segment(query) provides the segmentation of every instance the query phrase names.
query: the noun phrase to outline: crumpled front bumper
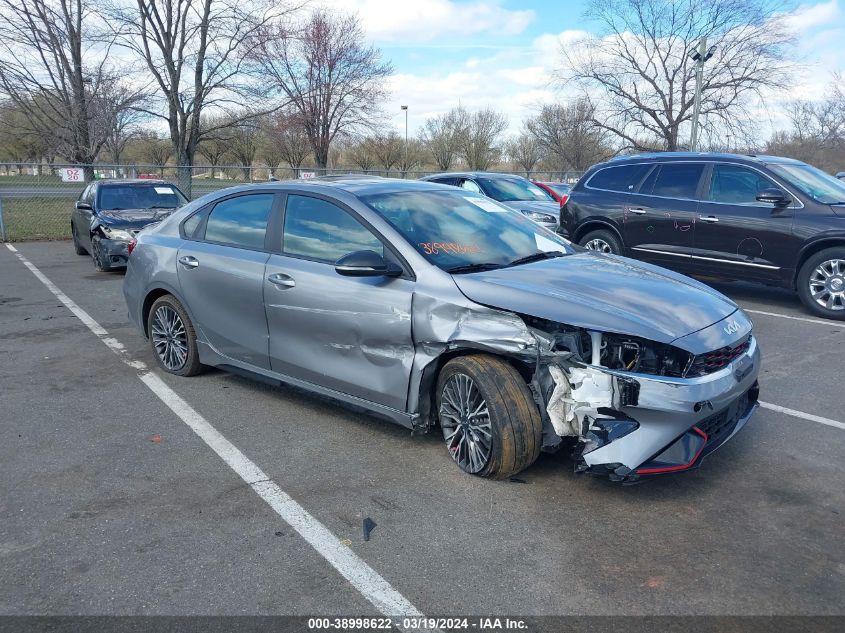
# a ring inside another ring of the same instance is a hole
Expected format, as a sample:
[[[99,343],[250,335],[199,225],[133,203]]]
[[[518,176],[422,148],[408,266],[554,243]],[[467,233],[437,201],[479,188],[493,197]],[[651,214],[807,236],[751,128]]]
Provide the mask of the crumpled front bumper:
[[[635,380],[640,386],[635,405],[621,406],[614,412],[593,421],[587,433],[576,467],[576,471],[606,475],[616,481],[635,481],[642,476],[683,471],[697,467],[703,458],[714,451],[730,439],[746,424],[757,407],[760,353],[753,337],[746,353],[718,372],[691,379],[641,375],[622,371],[603,370],[608,374],[626,381]]]
[[[129,255],[128,250],[129,241],[101,238],[99,243],[102,255],[108,264],[114,267],[125,266],[127,265]]]

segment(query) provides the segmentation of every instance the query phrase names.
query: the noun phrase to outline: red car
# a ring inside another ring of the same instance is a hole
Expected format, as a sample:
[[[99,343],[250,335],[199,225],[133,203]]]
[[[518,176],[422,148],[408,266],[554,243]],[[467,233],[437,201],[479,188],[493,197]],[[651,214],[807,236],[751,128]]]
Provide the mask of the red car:
[[[536,185],[542,188],[548,193],[563,207],[568,200],[571,188],[571,185],[559,182],[531,181]]]

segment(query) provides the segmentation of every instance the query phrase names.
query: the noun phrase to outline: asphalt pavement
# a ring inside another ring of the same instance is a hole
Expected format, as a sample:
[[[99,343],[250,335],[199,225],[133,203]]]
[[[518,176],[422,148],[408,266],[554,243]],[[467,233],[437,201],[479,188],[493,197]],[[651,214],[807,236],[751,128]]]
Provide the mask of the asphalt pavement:
[[[437,435],[411,436],[405,429],[291,388],[276,388],[215,370],[191,379],[155,372],[161,380],[401,595],[426,614],[617,615],[844,615],[845,584],[843,428],[761,408],[745,429],[694,472],[626,487],[575,474],[566,454],[546,455],[512,481],[494,482],[467,476],[454,467]],[[138,373],[98,339],[9,249],[0,245],[0,541],[0,614],[216,614],[378,615],[372,603],[269,505],[137,377]],[[763,354],[760,400],[808,414],[844,422],[842,381],[845,323],[813,319],[791,293],[743,284],[715,284],[749,310]],[[89,258],[76,256],[69,241],[15,244],[17,250],[126,349],[128,357],[155,366],[143,337],[128,324],[121,291],[122,273],[98,273]],[[368,542],[362,539],[362,520],[369,517],[377,524]]]

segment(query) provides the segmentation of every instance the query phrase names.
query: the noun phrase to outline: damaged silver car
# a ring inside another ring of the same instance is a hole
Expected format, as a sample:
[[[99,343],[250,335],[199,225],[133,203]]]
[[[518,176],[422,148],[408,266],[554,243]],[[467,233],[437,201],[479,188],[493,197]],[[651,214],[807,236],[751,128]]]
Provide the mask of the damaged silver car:
[[[644,476],[692,469],[744,426],[757,406],[760,354],[749,319],[731,300],[699,282],[645,263],[580,249],[525,217],[481,195],[444,185],[379,178],[312,182],[278,182],[227,189],[192,202],[139,237],[130,258],[123,289],[131,318],[148,339],[159,365],[167,372],[189,377],[209,365],[275,382],[295,385],[370,410],[417,432],[442,431],[448,453],[464,472],[491,478],[506,478],[532,465],[542,450],[573,449],[576,469],[630,483]]]

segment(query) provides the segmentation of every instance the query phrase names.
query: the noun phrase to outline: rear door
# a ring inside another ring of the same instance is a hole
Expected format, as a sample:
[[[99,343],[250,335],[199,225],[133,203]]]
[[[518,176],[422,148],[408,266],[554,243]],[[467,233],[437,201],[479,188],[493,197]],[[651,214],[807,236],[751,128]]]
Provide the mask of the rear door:
[[[756,201],[757,193],[768,188],[783,188],[759,170],[738,164],[715,163],[712,168],[705,198],[701,205],[695,232],[695,261],[697,269],[722,276],[763,280],[776,280],[782,275],[777,261],[795,261],[800,241],[792,235],[796,201],[785,207],[776,207],[772,204]]]
[[[701,186],[706,166],[704,162],[668,162],[657,164],[639,186],[637,192],[631,195],[625,211],[624,228],[624,240],[632,256],[664,265],[679,268],[688,267],[694,246],[694,238]]]
[[[414,354],[411,330],[411,302],[414,283],[409,274],[402,277],[349,277],[338,275],[334,263],[345,255],[358,250],[373,250],[402,266],[381,240],[353,211],[321,197],[289,193],[283,219],[282,254],[271,255],[267,264],[264,288],[267,321],[269,325],[271,366],[274,371],[398,410],[405,410],[411,366]]]
[[[178,252],[177,265],[180,288],[196,325],[217,352],[229,358],[261,368],[269,369],[268,327],[264,309],[263,294],[265,265],[268,259],[268,228],[277,216],[282,197],[271,191],[235,195],[218,201],[207,212],[196,232],[197,240],[185,241]]]

